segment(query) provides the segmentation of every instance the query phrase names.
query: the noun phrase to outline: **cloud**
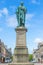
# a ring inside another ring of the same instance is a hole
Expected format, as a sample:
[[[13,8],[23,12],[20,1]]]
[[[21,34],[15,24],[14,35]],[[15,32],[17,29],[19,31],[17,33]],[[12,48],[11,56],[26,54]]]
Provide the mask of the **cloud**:
[[[5,24],[9,27],[16,27],[17,26],[17,22],[16,15],[15,14],[11,15],[9,15],[9,12],[7,8],[4,8],[0,10],[0,18],[5,17],[3,18],[3,22],[5,19]],[[5,15],[6,17],[3,16]]]
[[[40,0],[32,0],[30,1],[34,4],[40,4]]]
[[[0,28],[0,32],[4,31],[2,30],[4,29]]]
[[[8,14],[8,9],[6,8],[4,8],[0,10],[0,16],[3,16],[3,14],[7,16]]]
[[[8,15],[8,9],[7,8],[3,8],[2,13],[6,15]]]
[[[2,17],[2,14],[0,12],[0,17]]]
[[[15,13],[17,7],[15,6],[10,6],[9,9],[13,12],[11,13]]]
[[[43,41],[42,39],[38,38],[37,37],[34,41],[34,43],[39,43]]]
[[[33,14],[28,14],[30,13],[26,14],[26,23],[25,24],[27,28],[31,26],[29,23],[29,20],[30,22],[35,15]]]
[[[8,16],[7,20],[6,18],[6,23],[8,27],[16,27],[17,26],[17,22],[16,15],[11,15],[13,16]]]
[[[26,14],[26,21],[31,21],[31,20],[34,16],[34,14],[28,14],[30,13]]]

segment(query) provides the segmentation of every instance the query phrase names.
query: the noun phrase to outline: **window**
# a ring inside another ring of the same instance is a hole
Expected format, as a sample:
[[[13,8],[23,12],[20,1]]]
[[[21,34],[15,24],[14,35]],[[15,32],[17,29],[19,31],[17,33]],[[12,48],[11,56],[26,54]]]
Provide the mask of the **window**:
[[[38,57],[38,55],[35,56]]]
[[[43,55],[40,57],[43,58]]]
[[[0,48],[0,54],[1,52],[1,46]]]

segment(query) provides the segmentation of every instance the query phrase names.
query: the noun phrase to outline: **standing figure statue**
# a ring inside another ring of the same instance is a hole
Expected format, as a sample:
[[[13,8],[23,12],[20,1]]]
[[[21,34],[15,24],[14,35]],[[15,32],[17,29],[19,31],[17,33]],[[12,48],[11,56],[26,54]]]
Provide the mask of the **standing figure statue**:
[[[23,2],[21,2],[21,4],[18,8],[16,12],[17,19],[18,23],[18,26],[25,26],[25,19],[26,13],[26,9],[23,5]]]

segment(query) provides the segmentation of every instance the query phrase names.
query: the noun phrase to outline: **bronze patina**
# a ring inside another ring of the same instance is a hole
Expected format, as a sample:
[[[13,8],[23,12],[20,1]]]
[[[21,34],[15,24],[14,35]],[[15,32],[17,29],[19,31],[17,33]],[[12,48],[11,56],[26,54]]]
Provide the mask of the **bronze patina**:
[[[25,20],[26,12],[26,8],[24,6],[23,2],[21,2],[20,6],[17,8],[16,13],[18,24],[18,26],[25,26]]]

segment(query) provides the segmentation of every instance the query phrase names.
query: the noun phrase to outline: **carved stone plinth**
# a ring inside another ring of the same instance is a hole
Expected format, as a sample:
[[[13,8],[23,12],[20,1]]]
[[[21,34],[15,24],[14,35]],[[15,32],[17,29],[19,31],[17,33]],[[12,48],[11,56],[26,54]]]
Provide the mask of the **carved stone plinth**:
[[[14,30],[16,30],[16,46],[14,51],[14,55],[13,59],[14,57],[13,62],[28,62],[28,48],[26,46],[26,35],[27,29],[23,27],[18,27]]]

